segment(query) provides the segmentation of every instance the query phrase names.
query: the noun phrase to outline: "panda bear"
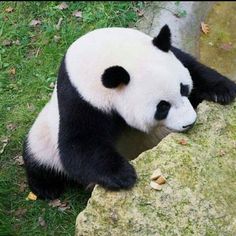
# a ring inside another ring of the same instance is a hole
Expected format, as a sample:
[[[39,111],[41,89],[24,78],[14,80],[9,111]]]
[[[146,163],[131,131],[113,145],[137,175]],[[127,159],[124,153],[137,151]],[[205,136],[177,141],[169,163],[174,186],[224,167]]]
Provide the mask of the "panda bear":
[[[81,184],[86,187],[98,184],[110,190],[129,189],[135,184],[137,177],[135,170],[123,153],[132,145],[133,134],[137,136],[139,140],[134,146],[134,150],[146,142],[147,138],[154,141],[150,146],[156,145],[156,141],[151,134],[156,134],[163,128],[171,132],[184,132],[193,126],[196,120],[195,108],[203,99],[224,104],[230,103],[236,97],[236,84],[214,70],[202,65],[190,55],[171,45],[171,33],[169,28],[166,24],[161,29],[158,35],[153,38],[135,29],[121,28],[108,28],[98,29],[88,33],[78,39],[70,46],[65,55],[60,66],[57,82],[51,98],[40,113],[31,128],[24,143],[23,154],[29,187],[40,199],[54,199],[59,197],[70,183]],[[124,138],[129,143],[122,151],[121,144]]]

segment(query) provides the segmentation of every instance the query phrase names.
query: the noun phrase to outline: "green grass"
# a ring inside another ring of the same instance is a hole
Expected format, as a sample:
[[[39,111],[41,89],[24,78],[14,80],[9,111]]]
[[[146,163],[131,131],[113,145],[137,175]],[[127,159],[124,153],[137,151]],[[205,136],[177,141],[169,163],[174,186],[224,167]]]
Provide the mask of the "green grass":
[[[134,25],[138,17],[133,7],[143,7],[142,2],[68,2],[69,8],[62,10],[55,8],[60,2],[0,2],[0,9],[0,151],[3,146],[3,140],[8,138],[8,142],[3,152],[0,156],[0,235],[74,235],[74,229],[76,216],[85,206],[89,196],[84,190],[77,191],[71,190],[65,193],[61,199],[69,203],[70,209],[64,212],[49,206],[47,201],[26,201],[25,199],[29,192],[28,186],[25,190],[20,191],[20,185],[26,180],[23,166],[16,164],[13,158],[17,155],[21,155],[23,141],[29,129],[39,112],[49,99],[52,92],[51,83],[55,81],[59,64],[68,46],[77,38],[85,33],[94,29],[103,27],[120,26],[126,27]],[[34,27],[28,25],[34,19],[41,20],[41,25]],[[77,10],[82,11],[82,19],[78,19],[71,14]],[[46,221],[47,227],[40,226],[38,222],[40,216]],[[14,41],[19,40],[19,45],[14,44],[6,46],[6,40]],[[59,31],[55,26],[61,17],[63,18]],[[11,6],[14,12],[8,13],[4,10]],[[9,72],[13,67],[16,71],[15,75]],[[19,215],[19,209],[25,209],[23,213]],[[59,41],[55,41],[55,36],[61,37]]]

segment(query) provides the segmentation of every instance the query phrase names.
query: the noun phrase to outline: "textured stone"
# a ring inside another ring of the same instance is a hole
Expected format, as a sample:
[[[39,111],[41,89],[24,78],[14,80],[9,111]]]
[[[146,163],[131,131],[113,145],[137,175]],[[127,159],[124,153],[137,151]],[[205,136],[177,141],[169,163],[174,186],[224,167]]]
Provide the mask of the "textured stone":
[[[95,235],[129,236],[142,235],[236,235],[236,181],[235,177],[236,161],[236,103],[229,106],[222,106],[217,104],[204,102],[198,106],[198,119],[194,128],[185,134],[171,134],[165,138],[154,148],[143,153],[136,159],[132,161],[138,173],[138,181],[135,187],[129,191],[112,192],[96,186],[86,208],[77,218],[76,236]],[[149,188],[150,177],[156,168],[160,168],[167,181],[160,192]]]

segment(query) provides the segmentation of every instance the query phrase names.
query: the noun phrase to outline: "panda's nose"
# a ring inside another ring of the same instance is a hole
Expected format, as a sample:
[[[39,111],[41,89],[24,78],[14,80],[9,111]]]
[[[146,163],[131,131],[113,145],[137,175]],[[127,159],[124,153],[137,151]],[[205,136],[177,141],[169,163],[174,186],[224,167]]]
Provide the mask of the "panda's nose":
[[[189,129],[193,127],[195,123],[195,120],[194,122],[188,125],[184,126],[181,126],[185,129]]]

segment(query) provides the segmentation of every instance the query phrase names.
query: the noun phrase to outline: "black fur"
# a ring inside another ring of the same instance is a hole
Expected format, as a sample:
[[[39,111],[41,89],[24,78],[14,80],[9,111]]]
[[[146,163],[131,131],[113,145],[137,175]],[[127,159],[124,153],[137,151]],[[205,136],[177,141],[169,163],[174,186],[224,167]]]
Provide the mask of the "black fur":
[[[216,71],[200,63],[193,57],[177,48],[172,46],[171,50],[175,55],[189,71],[191,75],[193,82],[193,89],[189,97],[191,104],[195,107],[204,100],[212,101],[217,102],[221,104],[228,104],[233,101],[236,96],[236,84],[232,81],[227,78]]]
[[[188,98],[189,94],[189,86],[187,85],[183,85],[181,82],[180,87],[180,94],[183,96],[187,96]]]
[[[119,86],[120,84],[124,84],[126,85],[129,83],[130,79],[129,73],[122,67],[120,66],[113,66],[108,68],[104,71],[104,72],[102,76],[102,81],[103,85],[107,88],[115,88]]]
[[[33,193],[37,195],[38,198],[45,199],[54,199],[58,198],[68,184],[68,179],[62,174],[57,173],[56,171],[52,169],[40,164],[34,160],[33,156],[30,152],[27,147],[27,139],[24,144],[23,151],[24,164],[25,164],[27,178],[29,187]]]
[[[163,100],[161,101],[160,101],[158,105],[157,106],[157,107],[155,115],[155,119],[158,120],[162,120],[166,118],[167,116],[171,106],[169,102]]]
[[[134,169],[125,158],[119,155],[114,148],[115,139],[124,125],[126,125],[123,119],[118,114],[114,113],[110,115],[104,113],[83,100],[78,92],[72,85],[68,76],[64,60],[63,61],[59,73],[57,87],[60,119],[59,130],[59,149],[61,160],[67,174],[70,178],[79,182],[86,186],[94,183],[99,184],[109,189],[129,188],[133,186],[136,180],[136,174]]]
[[[153,44],[161,50],[165,52],[168,52],[170,50],[171,46],[171,33],[169,28],[168,25],[164,25],[166,26],[163,26],[158,35],[158,36],[155,37],[152,42],[153,42]]]

